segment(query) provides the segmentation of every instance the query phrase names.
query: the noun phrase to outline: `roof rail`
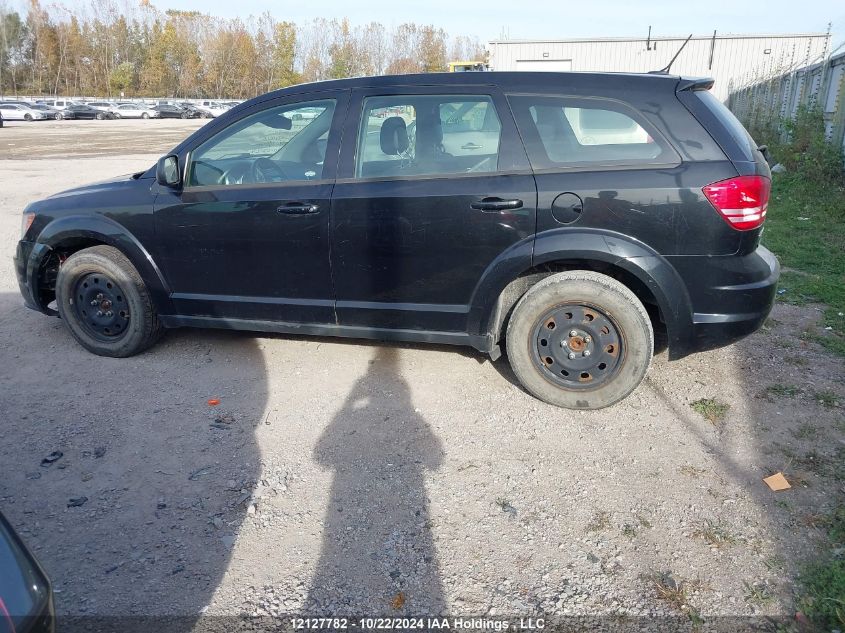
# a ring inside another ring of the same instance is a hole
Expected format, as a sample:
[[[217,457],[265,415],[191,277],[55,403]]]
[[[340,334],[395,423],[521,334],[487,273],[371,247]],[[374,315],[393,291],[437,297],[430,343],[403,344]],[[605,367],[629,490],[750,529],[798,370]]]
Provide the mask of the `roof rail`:
[[[683,77],[682,76],[676,89],[676,92],[687,91],[708,90],[712,88],[715,82],[714,78],[702,77],[697,78]]]

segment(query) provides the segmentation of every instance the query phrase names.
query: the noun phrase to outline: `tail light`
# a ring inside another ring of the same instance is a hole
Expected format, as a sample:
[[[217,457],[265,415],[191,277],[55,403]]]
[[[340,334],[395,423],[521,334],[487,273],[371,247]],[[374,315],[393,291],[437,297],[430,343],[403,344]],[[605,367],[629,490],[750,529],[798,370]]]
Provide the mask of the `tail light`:
[[[770,195],[771,183],[770,179],[762,176],[741,176],[709,184],[702,188],[704,195],[729,225],[738,230],[750,230],[760,227],[764,222]]]

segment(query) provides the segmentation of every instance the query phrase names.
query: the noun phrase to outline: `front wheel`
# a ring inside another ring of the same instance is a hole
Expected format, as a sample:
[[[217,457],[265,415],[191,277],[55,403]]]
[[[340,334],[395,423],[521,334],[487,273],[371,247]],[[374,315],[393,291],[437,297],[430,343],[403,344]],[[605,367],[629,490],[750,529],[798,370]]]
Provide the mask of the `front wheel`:
[[[113,113],[112,115],[113,119],[121,119],[122,117],[122,115],[118,113]]]
[[[530,288],[517,304],[511,316],[507,331],[507,350],[510,364],[523,386],[531,393],[547,403],[571,409],[598,409],[615,404],[630,394],[644,378],[653,355],[654,337],[651,322],[642,302],[625,286],[611,277],[590,271],[570,271],[549,276]]]
[[[55,120],[59,121],[64,119],[62,118],[64,118],[62,113],[61,112],[57,112],[55,116]]]
[[[103,120],[105,117],[106,116],[102,113],[98,113],[95,118],[98,120]]]
[[[148,119],[149,117],[149,116],[145,111],[141,116],[142,119]]]
[[[61,317],[76,340],[89,351],[100,356],[117,357],[128,357],[147,349],[159,338],[163,330],[144,282],[131,262],[117,249],[107,246],[96,246],[79,251],[68,258],[59,270],[56,285],[57,306]]]
[[[33,120],[33,116],[30,114],[28,113],[24,115],[24,120],[28,122],[34,121]]]

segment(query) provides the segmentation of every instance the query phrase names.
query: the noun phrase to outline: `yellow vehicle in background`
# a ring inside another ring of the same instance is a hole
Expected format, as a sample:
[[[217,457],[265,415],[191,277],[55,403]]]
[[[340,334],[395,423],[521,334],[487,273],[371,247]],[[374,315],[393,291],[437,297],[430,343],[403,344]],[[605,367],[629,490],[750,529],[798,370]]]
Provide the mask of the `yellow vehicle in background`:
[[[481,61],[456,61],[449,63],[449,72],[460,72],[483,71],[489,70],[486,63]]]

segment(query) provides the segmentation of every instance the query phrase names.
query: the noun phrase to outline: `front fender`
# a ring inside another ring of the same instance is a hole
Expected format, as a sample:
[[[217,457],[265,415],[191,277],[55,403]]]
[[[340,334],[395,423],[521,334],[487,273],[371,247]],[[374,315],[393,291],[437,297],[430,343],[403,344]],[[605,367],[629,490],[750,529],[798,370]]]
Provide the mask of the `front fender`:
[[[505,261],[496,260],[485,273],[474,296],[470,316],[479,315],[477,319],[470,321],[470,332],[486,334],[495,339],[497,334],[494,328],[503,316],[500,298],[507,287],[532,269],[557,262],[590,262],[618,268],[635,277],[653,294],[666,325],[671,358],[682,357],[692,334],[692,307],[687,290],[679,275],[667,260],[645,244],[612,231],[565,227],[538,233],[533,244],[533,253],[527,265],[519,266],[525,263],[524,252],[511,249],[503,254]],[[520,295],[528,285],[517,290]]]
[[[99,242],[113,247],[121,251],[133,264],[143,279],[158,312],[166,314],[171,312],[170,290],[159,268],[149,253],[135,236],[124,226],[104,215],[71,215],[54,219],[42,229],[38,236],[27,266],[27,276],[35,275],[50,252],[82,240]]]

